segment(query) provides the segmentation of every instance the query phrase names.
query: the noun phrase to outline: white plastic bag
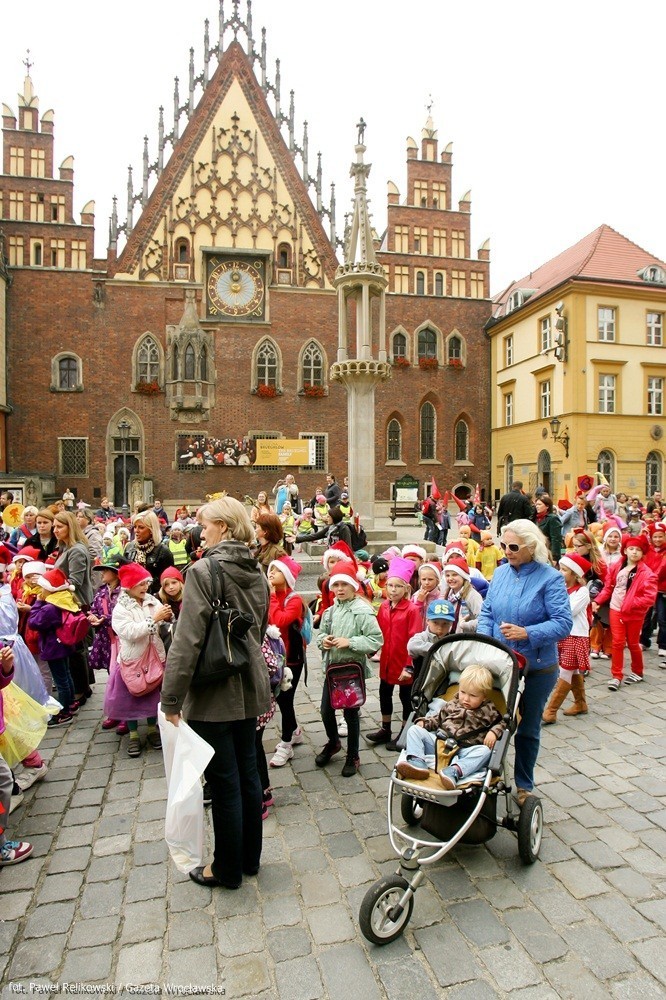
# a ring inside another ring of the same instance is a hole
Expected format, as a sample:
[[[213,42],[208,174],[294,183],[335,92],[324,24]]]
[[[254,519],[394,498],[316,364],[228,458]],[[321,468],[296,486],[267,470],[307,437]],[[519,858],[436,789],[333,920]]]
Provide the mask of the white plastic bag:
[[[203,853],[204,821],[203,790],[200,779],[215,751],[181,719],[179,725],[175,726],[168,722],[160,708],[158,712],[168,791],[165,821],[165,838],[176,867],[183,873],[188,873],[194,868],[202,864]]]

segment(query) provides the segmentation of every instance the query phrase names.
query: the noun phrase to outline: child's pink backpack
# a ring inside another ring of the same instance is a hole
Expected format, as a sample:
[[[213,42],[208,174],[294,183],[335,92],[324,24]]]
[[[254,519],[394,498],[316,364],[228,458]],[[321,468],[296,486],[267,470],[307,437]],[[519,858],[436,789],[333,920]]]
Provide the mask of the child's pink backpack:
[[[59,642],[67,646],[74,647],[86,637],[90,628],[90,624],[85,614],[80,611],[76,612],[62,611],[62,623],[56,630],[56,636]]]

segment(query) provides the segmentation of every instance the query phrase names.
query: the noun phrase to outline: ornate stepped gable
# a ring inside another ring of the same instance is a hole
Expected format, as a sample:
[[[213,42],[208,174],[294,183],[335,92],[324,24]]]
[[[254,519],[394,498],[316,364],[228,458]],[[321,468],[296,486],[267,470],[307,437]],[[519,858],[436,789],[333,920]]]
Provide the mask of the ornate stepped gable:
[[[221,40],[224,27],[232,26],[235,38],[220,58],[219,64],[180,138],[175,113],[172,155],[163,170],[161,166],[165,142],[161,117],[158,164],[148,166],[147,145],[144,151],[144,182],[142,196],[133,196],[131,176],[128,187],[128,220],[119,227],[115,206],[110,229],[109,274],[151,281],[186,280],[204,282],[201,248],[221,248],[270,252],[279,261],[278,247],[288,259],[289,280],[284,283],[301,287],[330,288],[338,264],[331,240],[335,242],[334,208],[324,210],[321,200],[321,163],[315,179],[309,176],[307,164],[307,124],[302,148],[293,142],[293,94],[288,118],[279,112],[279,90],[265,82],[265,42],[260,57],[255,54],[251,37],[251,6],[248,2],[248,27],[239,20],[236,3],[231,21],[221,23]],[[248,33],[248,54],[244,52],[235,36],[241,27]],[[147,193],[148,175],[153,169],[159,178],[150,198]],[[115,262],[118,235],[125,231],[128,242]],[[132,221],[133,204],[138,201],[145,206],[135,227]],[[274,115],[265,97],[268,90],[275,92],[277,109]],[[262,84],[257,80],[251,64],[258,58],[262,69]],[[328,215],[331,222],[331,239],[325,233],[321,218]],[[280,124],[286,122],[289,128],[289,147],[280,131]],[[314,184],[318,206],[316,210],[307,191]],[[193,101],[193,70],[191,61],[189,112]],[[302,155],[302,177],[296,166],[295,154]],[[206,40],[206,78],[210,54]]]

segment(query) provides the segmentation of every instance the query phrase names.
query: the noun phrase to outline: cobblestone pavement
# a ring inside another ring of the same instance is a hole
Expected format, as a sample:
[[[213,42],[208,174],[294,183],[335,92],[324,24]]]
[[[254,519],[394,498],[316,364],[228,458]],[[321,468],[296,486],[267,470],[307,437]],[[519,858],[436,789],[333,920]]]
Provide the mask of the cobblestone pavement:
[[[101,686],[72,727],[46,736],[47,779],[27,792],[22,806],[11,817],[10,830],[34,842],[35,858],[0,872],[0,941],[3,996],[14,996],[20,983],[30,993],[30,983],[110,983],[129,996],[128,984],[170,984],[223,987],[228,997],[323,998],[462,998],[664,997],[666,988],[666,725],[666,674],[653,651],[646,655],[647,683],[607,692],[607,664],[597,661],[589,687],[590,715],[559,722],[545,730],[537,780],[547,823],[540,861],[528,868],[519,861],[515,836],[502,829],[487,846],[460,848],[433,869],[416,896],[414,915],[403,938],[381,949],[368,944],[358,929],[358,908],[366,890],[380,876],[397,868],[385,827],[387,779],[394,754],[363,745],[361,774],[342,779],[340,756],[322,771],[314,766],[314,751],[325,742],[317,707],[321,684],[316,662],[311,662],[309,688],[298,693],[297,710],[307,738],[290,765],[273,772],[276,805],[266,823],[262,869],[235,893],[198,887],[171,865],[162,837],[166,790],[160,753],[147,750],[139,760],[125,756],[125,739],[101,730]],[[375,680],[364,712],[362,731],[373,728],[379,717]],[[271,751],[277,737],[271,723],[265,742]]]

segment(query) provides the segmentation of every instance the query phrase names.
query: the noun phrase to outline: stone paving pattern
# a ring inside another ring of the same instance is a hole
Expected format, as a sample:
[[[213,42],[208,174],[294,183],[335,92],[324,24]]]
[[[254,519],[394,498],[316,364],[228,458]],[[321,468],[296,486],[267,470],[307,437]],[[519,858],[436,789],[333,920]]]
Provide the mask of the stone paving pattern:
[[[43,747],[50,769],[46,780],[30,790],[10,821],[10,831],[34,842],[35,858],[0,872],[0,985],[65,982],[223,986],[227,996],[288,1000],[438,998],[485,1000],[492,997],[663,998],[666,992],[666,670],[659,669],[656,650],[646,654],[647,683],[607,691],[608,664],[597,660],[589,686],[590,714],[545,728],[537,779],[547,822],[540,861],[528,868],[519,861],[515,836],[503,829],[484,847],[460,847],[434,868],[416,895],[413,917],[402,939],[380,949],[364,941],[358,926],[358,909],[367,888],[379,877],[398,866],[387,836],[385,812],[388,778],[394,754],[362,744],[360,775],[341,778],[342,754],[325,769],[316,769],[313,756],[325,741],[318,711],[321,682],[316,649],[310,646],[310,684],[299,692],[296,709],[307,739],[288,766],[272,772],[276,803],[266,824],[261,872],[235,892],[198,887],[173,867],[162,838],[166,791],[161,754],[147,749],[139,760],[126,757],[126,739],[101,730],[101,684],[73,726],[47,735]],[[378,720],[377,681],[371,682],[361,730],[367,733]],[[272,722],[265,737],[269,753],[278,737]]]

